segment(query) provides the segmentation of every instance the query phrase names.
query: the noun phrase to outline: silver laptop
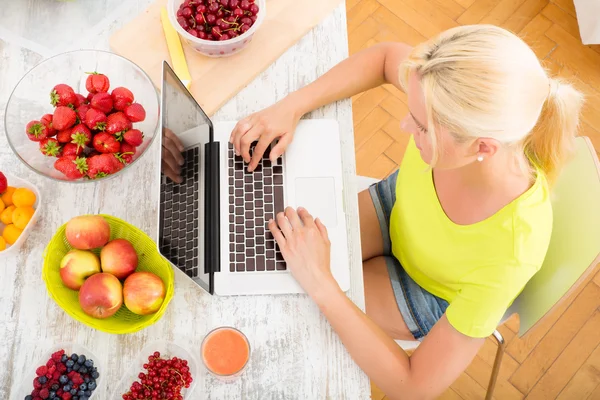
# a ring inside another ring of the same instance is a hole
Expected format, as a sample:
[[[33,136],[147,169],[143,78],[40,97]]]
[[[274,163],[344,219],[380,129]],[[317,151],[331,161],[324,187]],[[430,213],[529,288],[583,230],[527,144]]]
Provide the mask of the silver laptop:
[[[249,172],[241,157],[237,156],[228,140],[236,122],[219,122],[213,124],[167,63],[163,61],[163,73],[161,111],[161,148],[164,152],[165,133],[168,128],[184,144],[182,173],[183,183],[177,184],[160,172],[159,221],[159,250],[172,264],[209,293],[219,295],[237,295],[302,293],[303,291],[291,275],[273,237],[266,227],[268,220],[288,206],[295,207],[302,206],[326,225],[331,241],[331,266],[333,275],[344,292],[350,287],[346,225],[342,199],[343,187],[338,123],[334,120],[302,120],[296,130],[293,143],[289,146],[284,156],[272,163],[269,159],[269,148],[254,172]]]

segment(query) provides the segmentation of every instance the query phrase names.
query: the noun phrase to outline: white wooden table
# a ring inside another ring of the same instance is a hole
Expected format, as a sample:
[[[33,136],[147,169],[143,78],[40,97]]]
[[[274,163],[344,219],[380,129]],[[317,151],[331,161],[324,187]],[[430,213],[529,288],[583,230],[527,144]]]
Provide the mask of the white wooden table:
[[[369,380],[351,358],[315,305],[304,295],[211,298],[176,271],[176,293],[165,315],[158,323],[136,334],[118,336],[96,331],[73,320],[49,298],[41,278],[42,252],[56,228],[74,216],[89,213],[108,213],[124,219],[156,238],[157,186],[152,162],[158,149],[156,141],[147,155],[120,179],[83,185],[57,184],[34,173],[20,163],[7,144],[3,126],[5,105],[16,82],[30,68],[45,58],[63,51],[81,48],[108,49],[108,39],[113,32],[146,8],[151,0],[79,0],[64,2],[52,0],[3,0],[0,15],[0,126],[0,169],[31,181],[42,190],[46,200],[40,208],[41,218],[18,255],[0,261],[0,399],[11,399],[25,373],[55,342],[74,341],[84,345],[100,356],[106,381],[96,398],[100,400],[109,399],[111,382],[116,382],[145,343],[157,339],[173,340],[198,354],[202,338],[212,327],[228,324],[238,327],[248,335],[253,350],[250,367],[241,380],[225,385],[205,374],[199,377],[193,399],[366,399],[370,397]],[[296,89],[310,82],[347,56],[347,40],[344,2],[339,7],[218,112],[214,120],[235,120],[269,105]],[[364,309],[362,274],[359,239],[351,103],[347,100],[322,108],[308,117],[338,118],[342,132],[343,164],[352,285],[349,297]]]

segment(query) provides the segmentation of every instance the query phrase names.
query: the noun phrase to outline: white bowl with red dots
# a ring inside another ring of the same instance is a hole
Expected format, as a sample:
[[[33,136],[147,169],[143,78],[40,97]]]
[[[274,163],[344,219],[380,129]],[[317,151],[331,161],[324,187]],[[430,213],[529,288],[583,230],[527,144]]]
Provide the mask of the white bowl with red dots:
[[[173,26],[185,43],[198,52],[209,57],[227,57],[238,53],[248,46],[257,30],[262,24],[266,16],[266,0],[168,0],[167,8],[170,21]]]

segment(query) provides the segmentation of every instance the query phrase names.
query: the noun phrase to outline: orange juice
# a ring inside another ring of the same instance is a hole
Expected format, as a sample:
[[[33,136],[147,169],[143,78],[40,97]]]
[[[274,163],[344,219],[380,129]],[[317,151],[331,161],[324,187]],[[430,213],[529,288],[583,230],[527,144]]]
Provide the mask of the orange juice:
[[[203,363],[210,372],[219,377],[235,377],[241,374],[248,363],[250,352],[250,347],[246,336],[237,329],[229,327],[221,327],[209,332],[203,341],[201,350]]]

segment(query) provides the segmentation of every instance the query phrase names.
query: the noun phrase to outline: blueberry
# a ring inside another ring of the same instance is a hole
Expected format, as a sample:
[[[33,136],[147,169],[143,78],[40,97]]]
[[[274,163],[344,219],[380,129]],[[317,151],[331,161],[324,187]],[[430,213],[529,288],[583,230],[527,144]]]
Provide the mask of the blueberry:
[[[71,390],[71,386],[67,385],[66,385],[64,386],[63,387],[63,392],[69,392]]]
[[[63,354],[61,358],[61,361],[63,364],[67,362],[66,361],[70,358],[65,354]]]
[[[91,379],[89,378],[91,377],[87,376],[84,378],[84,382],[87,383],[89,383]]]
[[[55,399],[56,397],[56,392],[54,391],[50,391],[49,394],[49,399]]]
[[[91,381],[88,385],[89,390],[91,391],[95,390],[96,386],[96,382],[95,381]]]
[[[91,374],[91,377],[95,379],[98,379],[99,377],[99,373],[97,371],[93,371]]]
[[[79,356],[77,354],[73,353],[71,356],[71,360],[76,361],[78,360]]]
[[[85,395],[85,394],[84,390],[81,390],[81,387],[80,389],[77,393],[77,397],[78,396],[80,397]]]
[[[79,371],[79,370],[81,366],[82,365],[76,364],[75,364],[72,369],[74,370],[72,371]]]
[[[66,363],[66,367],[68,368],[72,368],[74,366],[75,362],[72,360],[68,360]]]
[[[58,384],[54,384],[51,386],[51,390],[56,391],[59,389],[59,385]]]
[[[75,396],[70,399],[72,400],[77,400],[81,399],[77,396]]]
[[[73,396],[75,396],[77,393],[78,392],[76,388],[75,390],[74,388],[70,390],[70,394]]]
[[[90,390],[86,390],[85,392],[85,396],[89,397],[91,396],[91,392]]]
[[[91,368],[92,368],[94,364],[92,359],[87,359],[84,364],[86,367]]]
[[[69,380],[67,376],[68,375],[61,375],[59,379],[59,383],[63,385],[65,385],[68,381]]]
[[[79,363],[77,364],[83,365],[85,363],[86,359],[85,355],[80,355],[77,361]]]
[[[43,385],[44,384],[46,383],[48,379],[47,378],[46,376],[41,376],[38,378],[38,382]]]
[[[84,366],[82,366],[80,367],[78,372],[83,375],[88,373],[88,368]]]
[[[68,383],[69,386],[74,386],[74,384],[72,380],[69,380]]]
[[[89,396],[85,395],[87,396],[81,396],[80,395],[79,400],[88,400],[89,398]]]
[[[79,385],[79,389],[84,391],[87,390],[87,384],[85,383],[83,383]]]
[[[33,396],[29,395],[25,396],[24,400],[33,400]]]
[[[67,373],[70,373],[72,370],[73,369],[69,367],[68,369],[67,367]]]

